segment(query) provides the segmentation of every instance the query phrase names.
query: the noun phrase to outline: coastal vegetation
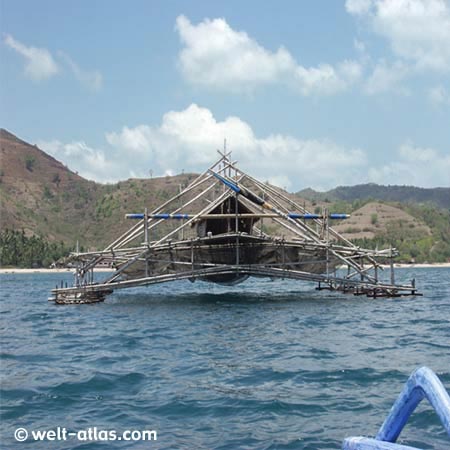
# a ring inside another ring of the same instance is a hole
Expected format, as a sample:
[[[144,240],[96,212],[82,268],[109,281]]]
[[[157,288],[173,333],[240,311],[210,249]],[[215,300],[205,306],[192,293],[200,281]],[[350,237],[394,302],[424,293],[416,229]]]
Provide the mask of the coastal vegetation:
[[[338,230],[357,245],[366,248],[396,248],[400,253],[395,261],[403,263],[441,263],[450,261],[450,209],[440,208],[432,203],[406,203],[375,201],[371,198],[364,201],[360,200],[349,202],[340,200],[330,206],[330,210],[348,213],[352,218],[347,222],[343,222],[337,226]],[[377,205],[381,208],[390,208],[400,213],[386,219],[382,213],[370,212],[376,208],[369,209],[369,205]]]
[[[45,238],[38,236],[27,236],[23,230],[9,230],[8,229],[0,231],[0,266],[4,267],[35,268],[48,267],[63,257],[68,255],[73,249],[69,247],[63,242],[50,242]]]
[[[35,146],[24,142],[5,130],[0,130],[0,137],[2,165],[0,173],[1,220],[0,259],[1,266],[10,265],[21,267],[46,267],[66,254],[74,248],[77,241],[87,249],[101,249],[129,228],[130,224],[125,218],[126,213],[143,211],[144,207],[153,209],[178,192],[194,178],[196,174],[185,174],[145,179],[132,179],[113,184],[100,184],[83,178]],[[376,248],[396,247],[400,252],[397,262],[450,262],[450,188],[427,189],[404,186],[381,186],[369,184],[349,187],[340,187],[325,193],[320,193],[307,189],[292,195],[299,204],[303,205],[310,211],[318,214],[325,208],[330,212],[351,214],[350,219],[332,224],[336,229],[348,239],[363,247]]]

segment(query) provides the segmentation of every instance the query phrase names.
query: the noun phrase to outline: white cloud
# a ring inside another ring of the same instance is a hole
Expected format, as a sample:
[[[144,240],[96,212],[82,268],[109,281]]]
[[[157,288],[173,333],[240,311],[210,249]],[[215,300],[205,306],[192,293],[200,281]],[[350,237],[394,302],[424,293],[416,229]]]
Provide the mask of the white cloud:
[[[55,60],[50,51],[44,48],[28,47],[15,39],[7,33],[4,38],[5,44],[24,57],[26,61],[24,70],[26,76],[34,81],[41,81],[62,73],[62,66]],[[78,81],[92,90],[96,91],[100,89],[102,85],[102,74],[98,71],[88,71],[80,68],[78,64],[67,54],[60,51],[58,56],[69,68],[73,73]]]
[[[450,154],[445,155],[434,149],[417,147],[410,143],[403,144],[391,162],[380,167],[372,167],[365,151],[357,148],[346,148],[328,139],[304,139],[287,135],[273,134],[263,137],[256,136],[250,125],[239,118],[231,116],[219,121],[209,109],[192,104],[182,111],[170,111],[164,115],[159,125],[141,125],[106,134],[107,150],[94,149],[83,142],[62,143],[58,141],[38,142],[39,146],[85,177],[99,181],[116,181],[131,177],[148,177],[151,170],[154,177],[184,172],[199,172],[205,170],[217,157],[216,149],[223,147],[223,139],[227,138],[227,148],[233,151],[232,158],[237,160],[241,169],[260,179],[294,191],[308,186],[323,190],[332,188],[338,185],[352,185],[369,181],[385,184],[412,184],[420,186],[449,186]]]
[[[338,64],[336,68],[328,64],[322,64],[315,68],[305,68],[299,65],[295,68],[294,75],[294,86],[301,94],[306,96],[311,94],[322,95],[331,95],[341,91],[344,91],[360,79],[362,72],[362,68],[359,63],[350,60]]]
[[[371,168],[369,171],[369,179],[374,182],[383,183],[411,185],[425,187],[450,186],[450,154],[444,154],[434,149],[414,146],[412,143],[405,143],[399,148],[397,159],[379,168]]]
[[[63,162],[73,171],[75,171],[85,178],[92,180],[103,182],[115,181],[119,179],[123,176],[129,176],[129,174],[120,164],[119,159],[125,155],[116,155],[120,157],[115,159],[113,155],[106,155],[104,151],[92,148],[82,141],[75,141],[65,144],[57,140],[45,141],[42,140],[37,142],[37,146],[57,159]]]
[[[346,7],[348,12],[367,21],[371,29],[388,40],[395,55],[399,58],[413,64],[418,71],[430,70],[444,72],[450,71],[450,4],[445,0],[347,0]]]
[[[364,42],[357,39],[354,39],[354,43],[353,41],[354,47],[355,49],[362,54],[365,55],[366,51],[366,45]]]
[[[237,117],[229,117],[222,121],[217,121],[210,110],[193,104],[183,111],[172,111],[164,115],[161,125],[157,127],[143,125],[133,128],[124,127],[121,132],[108,133],[106,137],[108,142],[116,148],[134,155],[128,159],[140,158],[146,168],[154,168],[156,173],[162,174],[167,172],[178,173],[183,169],[187,171],[200,171],[211,163],[216,156],[215,149],[222,147],[224,138],[227,138],[227,147],[233,151],[233,157],[239,161],[240,166],[264,180],[269,180],[284,187],[296,188],[300,186],[330,187],[334,185],[339,173],[339,181],[346,179],[349,183],[366,164],[365,153],[358,149],[346,149],[330,141],[322,139],[312,140],[302,140],[293,137],[273,134],[259,139],[248,124]]]
[[[25,66],[25,75],[34,81],[39,81],[47,79],[57,74],[60,70],[58,65],[48,50],[44,48],[28,47],[22,43],[16,40],[10,35],[6,33],[4,40],[5,44],[25,58],[26,61]]]
[[[101,89],[103,81],[102,75],[99,71],[95,70],[90,71],[82,69],[80,67],[71,57],[63,52],[61,51],[57,53],[64,61],[68,65],[70,69],[73,73],[78,81],[93,91],[97,91]]]
[[[431,103],[437,106],[439,105],[443,105],[447,104],[450,105],[450,93],[441,85],[439,85],[429,89],[428,94],[428,98]]]
[[[385,60],[381,60],[375,65],[372,73],[365,82],[364,87],[365,92],[370,95],[377,94],[383,92],[394,90],[398,93],[403,94],[408,94],[408,90],[406,88],[402,87],[400,83],[410,74],[409,69],[407,65],[399,61],[389,65]]]
[[[194,84],[234,91],[245,90],[250,90],[258,86],[274,83],[279,83],[287,85],[303,95],[330,95],[344,90],[356,82],[361,75],[361,67],[357,61],[345,61],[335,66],[328,64],[321,64],[316,67],[307,68],[297,63],[287,49],[281,47],[275,52],[266,49],[259,44],[244,31],[236,31],[229,26],[225,19],[206,19],[195,26],[184,16],[179,16],[176,21],[176,29],[184,46],[179,55],[179,66],[183,74],[188,81]]]
[[[345,5],[348,12],[356,15],[367,14],[370,10],[372,6],[372,0],[347,0]]]

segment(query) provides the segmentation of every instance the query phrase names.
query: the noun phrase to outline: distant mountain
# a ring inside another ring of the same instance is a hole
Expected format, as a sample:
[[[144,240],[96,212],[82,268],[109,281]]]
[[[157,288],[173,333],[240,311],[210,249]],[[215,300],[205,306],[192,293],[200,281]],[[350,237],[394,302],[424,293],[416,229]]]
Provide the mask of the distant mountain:
[[[311,201],[336,201],[341,200],[349,202],[357,200],[366,200],[370,199],[390,202],[413,203],[432,203],[441,208],[450,208],[450,188],[422,188],[411,186],[385,186],[372,183],[352,186],[340,186],[334,189],[324,192],[318,192],[308,188],[297,193],[298,195]]]
[[[126,213],[143,211],[144,206],[150,208],[155,207],[176,193],[181,185],[185,185],[195,175],[189,174],[149,179],[132,179],[113,184],[102,184],[86,180],[37,147],[18,138],[8,131],[0,129],[0,196],[1,202],[0,229],[24,230],[27,236],[37,235],[45,237],[50,241],[63,241],[70,245],[79,240],[84,247],[100,248],[106,245],[117,235],[127,230],[131,223],[124,218]]]
[[[86,180],[37,147],[18,138],[8,131],[0,129],[0,231],[8,229],[24,232],[27,237],[39,236],[49,242],[57,242],[72,246],[78,241],[86,250],[103,248],[132,225],[125,218],[126,213],[143,211],[145,207],[152,210],[174,195],[194,178],[196,174],[187,174],[146,179],[131,179],[113,184],[102,184]],[[358,245],[369,246],[384,246],[395,245],[402,250],[402,260],[433,261],[445,261],[450,259],[450,188],[425,189],[401,186],[382,186],[368,184],[352,187],[339,187],[325,193],[321,193],[306,189],[297,194],[287,194],[313,213],[326,206],[331,212],[352,213],[350,220],[334,224],[345,237],[359,241]],[[396,202],[388,205],[382,202]]]

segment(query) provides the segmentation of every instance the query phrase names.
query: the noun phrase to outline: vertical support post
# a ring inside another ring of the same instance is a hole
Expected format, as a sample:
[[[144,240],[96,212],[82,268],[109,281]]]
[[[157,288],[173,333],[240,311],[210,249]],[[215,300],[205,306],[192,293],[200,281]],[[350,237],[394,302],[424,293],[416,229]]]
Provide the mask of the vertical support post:
[[[327,208],[323,208],[322,220],[323,220],[324,231],[326,240],[326,273],[327,281],[329,281],[329,236],[328,215],[328,210]]]
[[[194,254],[193,239],[191,239],[191,265],[192,275],[194,272]]]
[[[393,259],[392,245],[390,248],[390,279],[391,285],[394,285],[395,283],[394,264]]]
[[[148,271],[148,256],[149,240],[148,219],[148,210],[149,209],[145,208],[144,213],[144,242],[147,248],[147,251],[145,255],[145,274],[146,278],[149,276]]]
[[[181,230],[181,240],[184,240],[184,232],[185,228],[183,227]],[[182,205],[182,200],[180,195],[179,200],[179,207],[181,211]],[[181,194],[182,190],[182,186],[183,185],[179,184],[179,194]],[[182,223],[184,226],[185,220],[185,219],[182,219]]]
[[[262,238],[263,234],[263,232],[264,220],[262,216],[260,219],[260,235]],[[265,202],[265,192],[263,189],[262,196],[262,198]]]
[[[144,242],[146,246],[148,246],[149,240],[149,236],[148,231],[149,233],[148,226],[148,210],[149,209],[145,208],[144,213]]]
[[[360,280],[363,281],[364,279],[363,270],[364,272],[364,259],[361,255],[360,262],[360,268],[361,272],[360,273]]]
[[[236,265],[239,265],[239,238],[239,221],[238,212],[239,207],[238,198],[238,193],[236,193],[235,196],[235,222],[236,242]]]
[[[226,145],[226,141],[224,138],[224,152],[222,156],[221,165],[221,170],[222,170],[224,175],[226,175],[226,168],[225,157]],[[226,190],[226,185],[224,184],[222,184],[222,192],[225,192]]]
[[[82,281],[80,273],[80,263],[78,259],[77,259],[76,263],[75,280],[75,284],[78,288],[80,286]],[[76,253],[78,257],[79,251],[79,242],[77,239],[76,246]]]
[[[80,286],[80,281],[79,264],[77,260],[75,274],[74,273],[75,282],[75,286],[78,287]]]

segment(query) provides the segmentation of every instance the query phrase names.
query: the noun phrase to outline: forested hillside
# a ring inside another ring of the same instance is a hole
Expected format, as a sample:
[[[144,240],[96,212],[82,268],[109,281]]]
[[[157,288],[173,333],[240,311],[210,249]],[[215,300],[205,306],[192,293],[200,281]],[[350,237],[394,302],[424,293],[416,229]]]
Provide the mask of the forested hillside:
[[[450,209],[450,188],[422,188],[411,186],[384,186],[372,183],[352,186],[341,186],[326,192],[318,192],[308,188],[296,193],[301,197],[305,198],[309,200],[322,201],[326,200],[333,201],[343,200],[349,202],[353,202],[357,200],[363,200],[374,199],[389,202],[411,203],[416,204],[430,203],[440,208]]]
[[[0,244],[0,264],[18,266],[47,266],[76,247],[77,240],[83,249],[101,249],[131,225],[125,218],[126,213],[143,211],[145,207],[151,209],[156,207],[189,183],[197,175],[187,174],[149,179],[131,179],[113,184],[100,184],[83,178],[35,146],[21,140],[6,130],[0,130],[1,159],[0,178],[1,219]],[[401,250],[399,261],[410,262],[444,262],[450,260],[450,188],[423,189],[414,187],[380,186],[370,184],[350,187],[341,187],[327,193],[318,193],[311,190],[305,190],[295,194],[299,203],[305,204],[313,213],[327,207],[331,212],[350,213],[351,218],[336,225],[336,229],[346,237],[365,247],[384,247],[392,245]]]

